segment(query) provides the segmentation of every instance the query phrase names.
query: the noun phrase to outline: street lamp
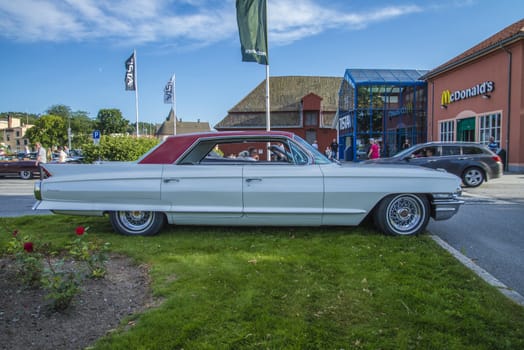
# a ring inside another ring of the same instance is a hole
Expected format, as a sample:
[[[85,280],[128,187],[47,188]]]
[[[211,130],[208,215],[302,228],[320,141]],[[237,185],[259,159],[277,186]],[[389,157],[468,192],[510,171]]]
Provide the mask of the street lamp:
[[[71,150],[71,117],[69,114],[68,119],[68,152],[72,151]]]

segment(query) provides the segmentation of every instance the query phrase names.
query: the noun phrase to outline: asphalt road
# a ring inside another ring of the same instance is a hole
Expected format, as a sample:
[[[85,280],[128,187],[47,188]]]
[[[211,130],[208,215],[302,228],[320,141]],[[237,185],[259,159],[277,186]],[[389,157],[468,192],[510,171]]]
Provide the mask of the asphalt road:
[[[449,220],[435,222],[431,219],[428,229],[432,234],[439,237],[497,279],[523,296],[524,293],[524,174],[506,174],[501,178],[490,181],[477,188],[464,188],[463,198],[465,202],[458,214]],[[9,217],[27,215],[46,215],[49,211],[32,211],[31,208],[35,201],[33,197],[33,185],[36,180],[22,180],[15,178],[0,178],[0,217]]]
[[[524,296],[524,174],[507,174],[499,179],[495,179],[476,188],[465,188],[463,195],[465,203],[460,209],[459,213],[451,219],[446,221],[431,221],[428,230],[442,239],[508,287]]]
[[[33,194],[33,185],[36,180],[22,180],[18,178],[12,178],[6,177],[4,178],[0,178],[0,217],[11,217],[29,215],[41,215],[50,214],[50,211],[34,211],[31,209],[35,201]]]

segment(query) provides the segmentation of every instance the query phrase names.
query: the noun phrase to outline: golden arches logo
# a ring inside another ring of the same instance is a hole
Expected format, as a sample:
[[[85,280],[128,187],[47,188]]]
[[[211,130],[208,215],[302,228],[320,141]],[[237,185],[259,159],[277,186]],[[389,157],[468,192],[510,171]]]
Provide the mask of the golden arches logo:
[[[441,105],[444,106],[449,105],[447,104],[451,103],[451,94],[450,90],[445,90],[442,92],[441,99]]]

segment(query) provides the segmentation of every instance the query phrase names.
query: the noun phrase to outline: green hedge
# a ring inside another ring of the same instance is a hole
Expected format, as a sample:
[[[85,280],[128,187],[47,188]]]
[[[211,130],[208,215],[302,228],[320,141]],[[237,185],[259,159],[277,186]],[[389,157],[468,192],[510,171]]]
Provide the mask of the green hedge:
[[[159,141],[155,138],[139,138],[128,136],[102,136],[98,145],[91,143],[87,143],[82,146],[82,148],[85,163],[91,163],[98,160],[113,161],[134,161],[152,148],[157,145]]]

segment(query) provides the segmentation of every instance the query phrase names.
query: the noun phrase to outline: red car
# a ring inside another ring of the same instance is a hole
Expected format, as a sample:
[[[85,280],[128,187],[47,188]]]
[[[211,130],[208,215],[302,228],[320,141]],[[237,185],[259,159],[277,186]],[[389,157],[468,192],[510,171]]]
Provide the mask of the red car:
[[[15,158],[11,160],[0,160],[0,176],[10,175],[13,174],[17,174],[23,179],[27,180],[33,178],[33,176],[39,175],[39,168],[36,164],[36,160],[20,160]]]

